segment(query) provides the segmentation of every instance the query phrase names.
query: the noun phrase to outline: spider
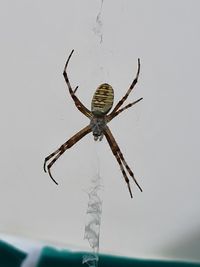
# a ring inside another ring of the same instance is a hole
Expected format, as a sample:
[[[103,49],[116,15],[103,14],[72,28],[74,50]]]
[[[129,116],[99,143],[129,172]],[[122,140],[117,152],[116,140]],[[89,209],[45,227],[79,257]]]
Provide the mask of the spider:
[[[78,86],[73,90],[68,77],[67,71],[67,67],[74,50],[72,50],[66,62],[64,69],[63,74],[71,96],[77,108],[81,112],[90,119],[90,124],[82,129],[63,144],[55,151],[45,158],[44,165],[44,171],[48,173],[52,180],[57,184],[58,184],[51,174],[51,169],[52,165],[56,162],[65,151],[70,148],[86,135],[92,131],[95,141],[99,140],[100,142],[105,134],[105,136],[112,151],[119,165],[124,178],[127,184],[128,188],[131,198],[133,197],[128,177],[126,171],[132,178],[137,186],[142,193],[142,189],[138,183],[132,171],[126,162],[122,153],[120,149],[107,124],[114,118],[125,110],[134,105],[144,98],[141,98],[121,108],[120,108],[128,97],[131,92],[138,81],[138,77],[140,72],[140,59],[138,59],[138,68],[136,76],[125,95],[123,97],[116,105],[110,114],[108,114],[112,107],[113,106],[114,94],[113,88],[107,83],[101,84],[96,90],[93,96],[91,104],[91,111],[84,106],[77,96],[76,93]]]

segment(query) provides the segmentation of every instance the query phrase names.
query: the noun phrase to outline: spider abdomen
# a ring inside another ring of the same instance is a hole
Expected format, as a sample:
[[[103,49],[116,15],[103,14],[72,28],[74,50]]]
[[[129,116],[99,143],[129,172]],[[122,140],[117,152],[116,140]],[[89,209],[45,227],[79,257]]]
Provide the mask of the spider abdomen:
[[[96,90],[93,97],[91,105],[91,110],[94,115],[103,115],[107,114],[112,107],[113,106],[114,94],[113,88],[108,84],[106,83],[102,84],[96,89]]]

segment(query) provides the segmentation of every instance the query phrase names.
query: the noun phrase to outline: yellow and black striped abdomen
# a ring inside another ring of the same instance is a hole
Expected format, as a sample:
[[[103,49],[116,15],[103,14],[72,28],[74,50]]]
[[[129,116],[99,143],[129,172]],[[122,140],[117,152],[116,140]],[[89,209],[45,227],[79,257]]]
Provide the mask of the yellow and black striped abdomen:
[[[103,115],[107,114],[112,107],[113,106],[114,94],[113,88],[109,85],[109,84],[106,83],[102,84],[97,88],[95,93],[94,94],[91,105],[91,110],[94,115]]]

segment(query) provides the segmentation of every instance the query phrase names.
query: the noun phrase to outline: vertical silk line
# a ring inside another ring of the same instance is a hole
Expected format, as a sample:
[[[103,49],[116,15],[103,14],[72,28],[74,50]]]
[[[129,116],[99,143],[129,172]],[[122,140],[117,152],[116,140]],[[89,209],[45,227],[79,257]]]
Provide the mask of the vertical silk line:
[[[95,161],[96,161],[95,167],[97,171],[95,175],[93,177],[91,181],[91,185],[88,191],[87,191],[89,199],[88,201],[88,205],[86,213],[86,219],[85,230],[84,239],[87,239],[92,250],[92,253],[88,253],[85,255],[83,257],[82,263],[86,263],[91,267],[97,267],[98,265],[99,255],[98,257],[99,249],[100,225],[101,225],[102,203],[102,198],[101,194],[103,189],[103,185],[101,176],[100,175],[99,156],[97,152],[98,149],[97,146],[102,144],[95,144],[96,156],[94,157],[96,157]]]
[[[83,256],[82,263],[86,263],[90,267],[97,267],[99,258],[99,247],[100,227],[101,223],[102,205],[102,198],[101,194],[103,187],[102,183],[102,179],[100,175],[100,164],[98,152],[98,145],[95,141],[95,162],[96,160],[95,169],[95,173],[91,181],[91,185],[88,191],[87,191],[89,199],[88,201],[88,205],[86,213],[86,221],[85,228],[84,239],[87,239],[92,250],[92,253],[88,253]],[[103,5],[104,0],[101,0],[101,4],[100,9],[96,17],[96,22],[93,28],[94,35],[98,37],[100,45],[101,47],[103,40],[103,33],[102,29],[103,25],[101,18],[102,11]]]
[[[103,41],[103,35],[102,28],[103,24],[101,18],[101,16],[103,5],[104,0],[101,0],[101,3],[100,10],[97,15],[96,20],[96,24],[94,28],[93,27],[93,32],[99,37],[100,41],[101,44]]]
[[[89,266],[94,267],[98,266],[98,259],[99,245],[100,227],[101,221],[102,205],[102,201],[100,196],[99,195],[99,189],[100,191],[102,186],[101,184],[101,180],[100,176],[96,176],[92,181],[92,185],[88,193],[89,198],[87,211],[86,213],[86,217],[85,232],[84,239],[87,239],[91,248],[93,252],[90,254],[85,255],[84,254],[82,263],[87,263]]]

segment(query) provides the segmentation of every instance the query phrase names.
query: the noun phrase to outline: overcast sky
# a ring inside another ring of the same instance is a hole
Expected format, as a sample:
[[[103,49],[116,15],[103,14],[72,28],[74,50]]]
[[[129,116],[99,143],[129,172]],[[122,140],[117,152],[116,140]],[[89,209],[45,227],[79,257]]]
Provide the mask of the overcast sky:
[[[90,185],[92,177],[96,174],[98,164],[104,185],[102,220],[100,242],[100,251],[136,257],[164,257],[200,260],[200,208],[199,203],[200,187],[199,154],[200,142],[199,109],[200,30],[199,1],[169,0],[137,0],[104,0],[100,16],[100,24],[96,21],[101,5],[101,0],[67,0],[53,1],[25,0],[13,1],[1,0],[0,5],[0,86],[1,146],[0,205],[1,214],[0,225],[0,232],[62,244],[67,248],[74,246],[87,249],[89,245],[83,240],[85,219],[88,197],[85,191]],[[43,171],[43,159],[89,122],[75,107],[69,95],[62,73],[65,62],[72,49],[75,51],[69,65],[69,76],[73,86],[80,85],[77,94],[86,106],[90,108],[92,96],[97,86],[103,82],[107,82],[112,85],[115,91],[115,103],[123,96],[136,74],[138,56],[141,61],[141,71],[138,84],[126,103],[132,102],[140,97],[144,97],[143,101],[126,111],[110,123],[110,127],[128,163],[133,170],[144,192],[140,193],[131,180],[134,198],[131,199],[116,160],[112,154],[105,139],[96,145],[91,134],[86,137],[65,153],[53,167],[52,172],[59,185],[55,185]]]

